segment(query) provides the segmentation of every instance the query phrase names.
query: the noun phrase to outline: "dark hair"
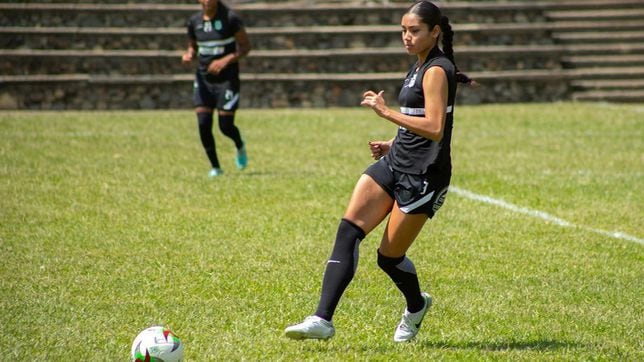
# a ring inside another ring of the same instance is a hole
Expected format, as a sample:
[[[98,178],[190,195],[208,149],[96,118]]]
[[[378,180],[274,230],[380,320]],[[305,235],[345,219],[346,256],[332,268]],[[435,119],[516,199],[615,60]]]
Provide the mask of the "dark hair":
[[[423,23],[427,24],[430,30],[432,29],[437,25],[441,28],[442,34],[442,50],[446,57],[454,64],[456,72],[456,78],[457,82],[469,84],[472,83],[472,79],[463,73],[460,72],[455,62],[453,48],[453,39],[454,33],[452,29],[447,16],[443,16],[440,9],[435,5],[428,1],[422,0],[417,2],[408,9],[406,13],[417,15]]]

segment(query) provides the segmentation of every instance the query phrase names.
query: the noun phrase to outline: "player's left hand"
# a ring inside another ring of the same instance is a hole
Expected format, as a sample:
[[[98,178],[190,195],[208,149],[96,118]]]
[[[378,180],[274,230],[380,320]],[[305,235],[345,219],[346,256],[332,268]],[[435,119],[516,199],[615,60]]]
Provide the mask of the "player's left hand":
[[[208,67],[208,73],[215,74],[213,75],[218,75],[228,64],[228,62],[223,58],[219,59],[217,59],[211,62]]]

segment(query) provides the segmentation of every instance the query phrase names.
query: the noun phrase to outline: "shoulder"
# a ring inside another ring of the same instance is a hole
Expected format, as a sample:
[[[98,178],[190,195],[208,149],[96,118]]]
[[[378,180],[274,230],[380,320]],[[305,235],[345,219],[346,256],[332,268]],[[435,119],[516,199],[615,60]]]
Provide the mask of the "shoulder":
[[[190,16],[187,21],[187,24],[190,25],[197,23],[203,16],[203,13],[201,12],[197,12],[190,15]]]
[[[239,24],[243,23],[242,22],[242,20],[240,16],[234,11],[230,9],[227,10],[227,14],[226,16],[229,22]]]
[[[428,86],[433,86],[440,83],[444,82],[449,83],[450,76],[447,70],[442,67],[438,65],[428,66],[428,67],[424,73],[422,83],[424,88]]]
[[[449,75],[451,74],[455,74],[455,68],[453,63],[447,58],[443,56],[439,56],[441,57],[437,57],[429,62],[427,66],[427,69],[438,68],[442,69],[445,73]]]

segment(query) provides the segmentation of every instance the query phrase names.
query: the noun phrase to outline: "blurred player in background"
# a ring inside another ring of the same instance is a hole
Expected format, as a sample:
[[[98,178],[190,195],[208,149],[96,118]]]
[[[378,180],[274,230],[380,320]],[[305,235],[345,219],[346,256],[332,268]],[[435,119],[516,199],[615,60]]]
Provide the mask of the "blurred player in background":
[[[234,124],[235,114],[239,104],[240,92],[240,85],[238,60],[250,52],[251,46],[247,33],[240,18],[224,4],[217,0],[199,0],[203,10],[191,16],[187,23],[189,41],[187,50],[182,57],[182,62],[189,65],[196,57],[199,63],[194,84],[193,100],[198,121],[200,138],[211,165],[209,177],[216,177],[223,174],[217,155],[213,130],[213,110],[217,109],[219,127],[222,133],[233,140],[237,150],[235,161],[238,168],[243,169],[247,166],[248,160],[245,145],[239,130]]]

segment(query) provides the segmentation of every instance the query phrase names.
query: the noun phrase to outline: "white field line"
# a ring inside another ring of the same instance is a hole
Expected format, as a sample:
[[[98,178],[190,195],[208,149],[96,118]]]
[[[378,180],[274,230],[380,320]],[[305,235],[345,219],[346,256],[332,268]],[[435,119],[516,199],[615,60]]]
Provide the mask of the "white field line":
[[[550,222],[563,227],[575,228],[619,239],[635,242],[640,244],[644,244],[644,240],[634,236],[618,231],[608,231],[589,227],[581,225],[577,225],[542,211],[530,209],[512,204],[502,200],[483,195],[477,194],[467,190],[454,186],[450,186],[449,190],[460,196],[473,200],[497,206],[514,212],[523,214]]]

